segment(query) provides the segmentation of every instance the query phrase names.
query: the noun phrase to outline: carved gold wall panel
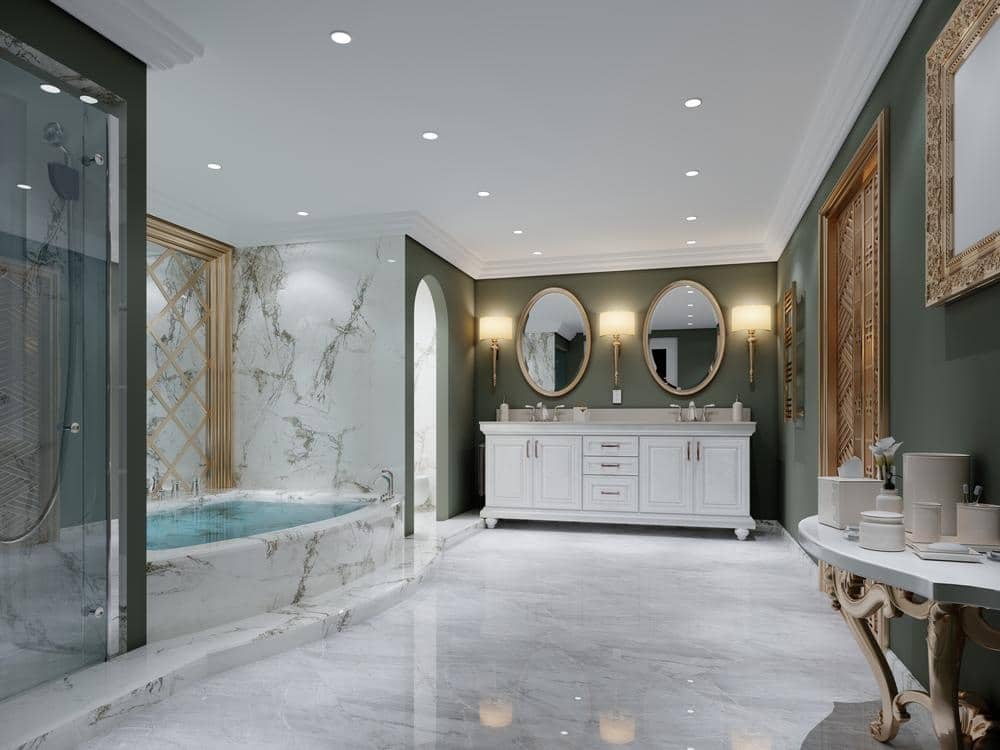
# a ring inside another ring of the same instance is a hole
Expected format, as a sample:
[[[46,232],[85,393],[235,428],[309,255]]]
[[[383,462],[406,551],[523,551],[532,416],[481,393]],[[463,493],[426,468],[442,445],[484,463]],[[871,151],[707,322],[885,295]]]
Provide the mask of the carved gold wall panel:
[[[220,488],[232,486],[231,401],[231,247],[159,219],[147,217],[147,481],[153,494],[178,482],[182,491],[191,492],[196,478],[203,488]]]
[[[885,309],[885,253],[883,234],[885,195],[885,133],[887,116],[883,111],[820,212],[821,234],[821,423],[820,469],[825,474],[834,474],[838,466],[853,455],[862,458],[867,476],[874,476],[875,469],[868,446],[887,432]]]

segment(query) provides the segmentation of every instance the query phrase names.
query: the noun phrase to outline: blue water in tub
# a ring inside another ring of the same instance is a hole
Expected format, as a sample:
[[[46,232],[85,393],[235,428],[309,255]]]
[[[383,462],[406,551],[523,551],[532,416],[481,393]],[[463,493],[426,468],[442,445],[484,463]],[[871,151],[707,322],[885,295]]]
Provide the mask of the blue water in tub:
[[[150,512],[147,516],[147,550],[169,549],[244,537],[288,528],[341,516],[369,505],[365,500],[339,500],[332,502],[280,502],[257,500],[234,499],[202,504],[195,504],[170,510]]]

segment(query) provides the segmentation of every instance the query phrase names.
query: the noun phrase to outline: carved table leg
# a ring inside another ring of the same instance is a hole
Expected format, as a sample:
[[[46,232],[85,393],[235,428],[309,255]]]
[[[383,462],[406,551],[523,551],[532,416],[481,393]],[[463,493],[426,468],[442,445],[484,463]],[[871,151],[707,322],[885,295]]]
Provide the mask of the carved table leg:
[[[881,708],[877,716],[871,721],[869,728],[873,737],[882,742],[888,742],[895,738],[902,722],[909,719],[909,715],[898,708],[894,711],[895,698],[899,692],[890,668],[882,650],[866,618],[856,618],[841,609],[842,614],[851,632],[862,651],[870,667],[879,689],[881,702]]]
[[[959,713],[958,680],[965,637],[962,627],[960,605],[935,603],[931,605],[927,621],[927,638],[930,700],[933,725],[942,750],[962,750],[965,746]]]

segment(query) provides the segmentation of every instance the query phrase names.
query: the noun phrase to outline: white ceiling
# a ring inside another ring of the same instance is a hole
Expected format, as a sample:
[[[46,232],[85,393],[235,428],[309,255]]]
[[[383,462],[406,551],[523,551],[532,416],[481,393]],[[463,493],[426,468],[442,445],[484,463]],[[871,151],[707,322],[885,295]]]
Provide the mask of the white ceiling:
[[[338,233],[403,229],[477,277],[776,259],[910,19],[920,0],[454,0],[210,0],[129,0],[166,19],[183,37],[185,52],[169,70],[150,70],[148,100],[150,210],[233,242],[293,241]],[[122,0],[88,0],[89,22],[101,30],[94,8],[109,7],[120,45],[130,48],[114,9]],[[349,30],[355,41],[343,47],[328,39],[332,29]],[[693,95],[704,99],[703,107],[688,111],[681,103]],[[441,133],[436,143],[420,140],[425,129]],[[210,160],[224,164],[220,173],[204,168]],[[70,11],[81,0],[56,0]],[[205,53],[187,63],[200,44]]]

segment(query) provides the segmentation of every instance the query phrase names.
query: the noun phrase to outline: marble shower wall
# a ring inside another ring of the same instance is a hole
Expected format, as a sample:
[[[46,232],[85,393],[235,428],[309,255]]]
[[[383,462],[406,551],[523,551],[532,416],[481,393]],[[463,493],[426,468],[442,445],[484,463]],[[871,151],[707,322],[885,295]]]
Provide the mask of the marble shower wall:
[[[436,458],[436,355],[436,318],[434,304],[429,288],[424,281],[417,286],[414,302],[413,329],[414,333],[414,393],[413,397],[414,419],[414,476],[427,476],[432,487],[430,503],[434,502]]]
[[[384,489],[378,478],[379,468],[388,467],[395,473],[397,492],[403,492],[404,438],[404,380],[403,237],[258,246],[235,249],[233,270],[234,468],[238,487],[254,489],[324,489],[347,495]]]

